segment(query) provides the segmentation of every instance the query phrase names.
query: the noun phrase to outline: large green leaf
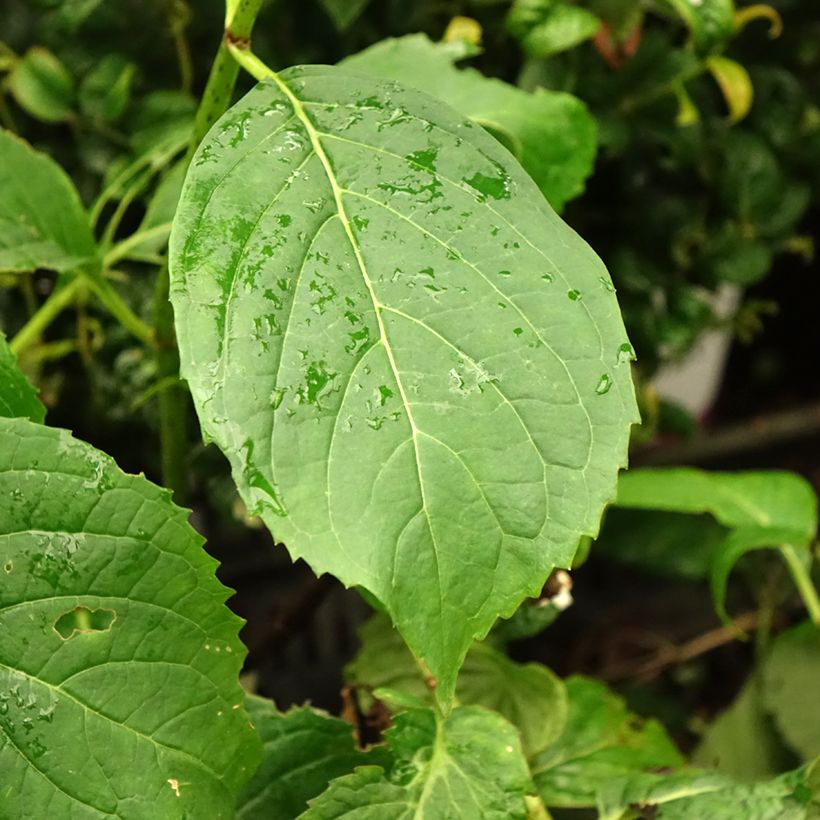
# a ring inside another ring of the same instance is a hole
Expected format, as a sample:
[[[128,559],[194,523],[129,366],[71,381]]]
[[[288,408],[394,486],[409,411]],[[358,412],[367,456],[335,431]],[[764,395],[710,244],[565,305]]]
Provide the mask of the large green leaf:
[[[664,767],[676,767],[683,764],[683,759],[656,720],[643,721],[628,711],[624,702],[599,681],[574,675],[565,681],[569,706],[568,718],[563,733],[545,750],[533,760],[531,766],[536,787],[546,806],[565,807],[586,807],[595,805],[598,789],[608,782],[634,772],[652,771]]]
[[[45,409],[37,396],[37,392],[31,385],[17,366],[16,360],[6,341],[4,333],[0,332],[0,417],[12,418],[17,417],[25,417],[42,424],[45,416]]]
[[[352,774],[333,781],[325,793],[311,802],[311,808],[300,817],[304,820],[333,820],[344,817],[366,817],[370,820],[409,820],[413,818],[481,818],[485,820],[523,820],[526,814],[524,797],[531,789],[531,781],[515,730],[502,717],[477,707],[455,708],[446,719],[437,718],[432,710],[415,709],[396,716],[394,726],[386,734],[389,747],[396,759],[389,772],[377,766],[360,767]]]
[[[295,708],[285,713],[278,712],[271,701],[251,695],[246,701],[248,713],[263,741],[263,759],[259,768],[240,796],[237,805],[236,820],[291,820],[308,808],[308,801],[322,793],[327,787],[330,780],[350,772],[357,766],[381,762],[388,757],[381,746],[366,754],[355,748],[351,725],[307,707]]]
[[[0,255],[0,271],[20,272],[43,268],[65,271],[94,262],[97,252],[96,245],[87,216],[72,182],[57,164],[46,155],[36,151],[8,131],[0,129]]]
[[[182,364],[206,436],[216,441],[230,459],[241,496],[296,557],[374,595],[386,608],[407,642],[435,675],[443,702],[451,697],[458,668],[471,641],[541,588],[552,566],[569,564],[581,534],[595,532],[626,452],[629,425],[636,416],[624,330],[608,274],[596,256],[553,212],[535,186],[494,138],[438,101],[411,89],[326,67],[300,67],[260,84],[218,122],[200,146],[187,177],[171,236],[171,284]]]
[[[124,475],[110,458],[61,431],[18,419],[0,419],[0,758],[2,816],[10,817],[231,818],[237,791],[251,775],[259,758],[258,740],[247,722],[238,676],[245,650],[236,637],[241,622],[223,604],[229,592],[214,577],[215,562],[202,550],[202,540],[188,525],[185,512],[171,504],[170,494],[141,477]]]
[[[567,716],[567,701],[562,681],[544,665],[534,663],[522,664],[512,661],[502,653],[484,644],[474,643],[467,654],[456,684],[456,697],[461,704],[482,706],[499,713],[518,729],[525,754],[529,757],[540,751],[555,739],[562,732]],[[375,689],[389,689],[411,697],[426,700],[430,698],[430,691],[410,653],[386,617],[378,614],[370,618],[360,630],[361,649],[345,671],[348,681]]]
[[[633,470],[620,476],[616,503],[618,507],[636,510],[664,511],[668,513],[709,514],[726,530],[726,535],[715,544],[714,533],[710,533],[711,575],[713,594],[719,613],[726,618],[724,606],[726,584],[732,568],[738,559],[751,550],[775,547],[784,547],[800,550],[805,560],[810,559],[808,550],[817,529],[817,499],[810,485],[797,474],[776,471],[731,473],[708,472],[687,468]],[[669,543],[679,549],[681,543],[673,539]],[[636,528],[635,541],[641,538],[640,531]]]
[[[344,68],[403,82],[438,97],[488,130],[513,152],[556,210],[560,211],[567,200],[581,193],[586,179],[592,171],[596,150],[597,132],[595,122],[583,102],[569,94],[541,89],[529,93],[499,80],[487,77],[475,69],[457,69],[453,63],[463,55],[454,44],[432,43],[423,33],[383,41],[343,61]]]

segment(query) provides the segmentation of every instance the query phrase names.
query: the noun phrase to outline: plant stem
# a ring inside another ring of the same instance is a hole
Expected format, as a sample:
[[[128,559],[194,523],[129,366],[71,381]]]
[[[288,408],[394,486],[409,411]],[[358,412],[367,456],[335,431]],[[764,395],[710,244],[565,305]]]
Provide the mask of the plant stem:
[[[108,269],[124,258],[128,256],[130,250],[135,246],[147,240],[157,237],[163,237],[170,233],[171,223],[162,223],[151,228],[136,232],[116,244],[105,254],[103,262],[104,268]]]
[[[209,129],[229,106],[239,68],[229,49],[229,43],[247,43],[263,0],[239,0],[230,19],[226,20],[225,32],[214,60],[196,116],[192,136],[183,162],[186,170],[199,144]],[[158,393],[162,474],[163,484],[174,492],[178,503],[185,503],[187,473],[186,475],[188,396],[187,391],[179,381]],[[154,291],[154,331],[157,347],[157,381],[167,384],[170,379],[179,379],[179,357],[174,330],[173,311],[169,299],[170,284],[168,262],[160,267]]]
[[[34,343],[54,320],[74,299],[88,281],[82,275],[77,275],[68,284],[52,293],[10,342],[9,346],[15,355],[19,355],[22,350]]]
[[[784,545],[779,548],[782,555],[812,621],[816,626],[820,627],[820,599],[812,581],[810,574],[804,563],[799,558],[794,548],[790,545]]]
[[[97,279],[89,278],[87,283],[110,313],[130,332],[138,339],[150,347],[155,346],[154,330],[139,318],[111,285],[106,280],[101,278]]]

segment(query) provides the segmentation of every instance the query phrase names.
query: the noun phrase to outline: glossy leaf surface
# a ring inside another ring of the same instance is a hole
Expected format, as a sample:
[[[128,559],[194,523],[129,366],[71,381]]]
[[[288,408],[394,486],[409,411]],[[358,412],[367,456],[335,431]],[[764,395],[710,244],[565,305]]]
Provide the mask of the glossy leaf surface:
[[[20,272],[43,268],[65,271],[95,260],[96,244],[85,212],[72,182],[57,164],[46,155],[38,152],[8,131],[0,129],[0,264],[0,272]]]
[[[496,79],[485,76],[474,68],[458,69],[454,64],[463,54],[458,44],[432,43],[425,35],[419,34],[383,41],[343,61],[341,65],[348,69],[402,82],[438,97],[497,137],[519,160],[554,208],[560,211],[568,200],[582,192],[586,178],[592,171],[597,145],[597,129],[591,114],[580,100],[567,93],[537,89],[531,93]]]
[[[240,621],[223,604],[229,593],[214,577],[215,562],[202,550],[202,540],[188,525],[185,512],[171,504],[168,493],[142,478],[123,474],[110,458],[61,431],[18,419],[0,419],[0,764],[3,815],[13,817],[232,818],[235,796],[258,763],[258,742],[243,711],[243,695],[237,681],[244,650],[237,637]]]
[[[17,417],[24,417],[36,422],[42,423],[45,416],[45,409],[38,398],[37,391],[32,386],[17,366],[16,360],[6,341],[5,336],[0,331],[0,417],[12,418]]]
[[[333,820],[344,817],[366,817],[372,820],[409,820],[415,818],[479,817],[485,820],[523,820],[526,813],[524,798],[531,789],[529,773],[514,729],[500,716],[476,707],[455,708],[447,719],[438,719],[432,710],[415,709],[397,716],[393,727],[385,735],[395,761],[389,772],[377,766],[363,766],[352,774],[333,781],[327,791],[311,803],[311,808],[301,816],[304,820]]]
[[[297,557],[351,585],[361,585],[382,602],[411,648],[431,668],[445,703],[453,691],[456,672],[471,641],[540,588],[553,565],[568,565],[581,535],[594,532],[625,456],[629,424],[636,418],[629,363],[632,357],[608,275],[597,257],[551,210],[533,183],[494,138],[441,103],[408,88],[323,67],[302,67],[260,84],[217,123],[199,149],[185,184],[170,241],[172,290],[182,365],[205,433],[228,455],[241,496]]]

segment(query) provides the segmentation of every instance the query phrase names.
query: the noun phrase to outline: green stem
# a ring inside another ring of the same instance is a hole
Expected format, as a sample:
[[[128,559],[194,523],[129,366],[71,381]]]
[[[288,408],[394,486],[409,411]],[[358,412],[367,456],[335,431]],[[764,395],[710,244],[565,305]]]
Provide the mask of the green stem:
[[[780,551],[812,621],[816,626],[820,627],[820,599],[813,583],[808,569],[798,556],[794,548],[790,545],[784,545],[780,547]]]
[[[130,250],[134,247],[145,241],[158,237],[163,237],[170,233],[171,223],[167,222],[141,231],[137,231],[116,244],[106,253],[103,260],[104,268],[109,269],[124,258],[128,257]]]
[[[157,378],[158,382],[174,384],[158,393],[162,471],[163,484],[175,492],[177,503],[184,503],[187,477],[185,467],[187,447],[188,392],[178,380],[179,358],[174,329],[173,312],[169,299],[170,280],[167,261],[160,269],[154,291],[154,329],[157,346]],[[239,0],[231,18],[226,21],[225,32],[214,60],[196,116],[192,135],[183,164],[186,170],[199,144],[209,129],[229,106],[239,68],[229,49],[229,43],[247,43],[263,0]]]
[[[89,278],[88,282],[90,287],[108,310],[119,322],[123,326],[138,339],[151,347],[155,345],[154,330],[139,318],[106,279],[95,279]]]
[[[46,329],[62,311],[73,302],[76,296],[82,289],[86,283],[86,279],[80,275],[76,275],[68,284],[52,293],[9,343],[9,347],[17,355],[26,348],[35,343]]]

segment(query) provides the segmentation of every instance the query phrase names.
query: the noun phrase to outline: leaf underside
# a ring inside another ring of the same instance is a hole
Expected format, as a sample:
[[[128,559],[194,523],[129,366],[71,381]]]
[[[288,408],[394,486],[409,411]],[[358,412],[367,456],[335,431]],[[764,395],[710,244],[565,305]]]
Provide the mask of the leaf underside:
[[[170,503],[170,493],[141,478],[123,474],[110,458],[61,431],[18,419],[0,419],[0,790],[0,814],[5,817],[127,818],[188,817],[232,818],[235,793],[250,776],[258,759],[258,742],[243,711],[243,696],[237,681],[244,650],[237,638],[239,620],[223,605],[228,593],[214,577],[215,562],[201,549],[202,540],[187,524],[185,512]]]
[[[227,453],[242,497],[296,557],[380,598],[414,653],[426,660],[446,701],[469,643],[541,586],[553,565],[568,565],[581,534],[596,532],[602,506],[613,494],[617,469],[625,460],[629,424],[637,419],[629,370],[631,354],[608,274],[596,256],[551,210],[534,184],[493,138],[445,105],[419,92],[327,67],[300,67],[260,84],[219,121],[201,145],[185,183],[171,238],[172,291],[182,363],[205,433]]]

